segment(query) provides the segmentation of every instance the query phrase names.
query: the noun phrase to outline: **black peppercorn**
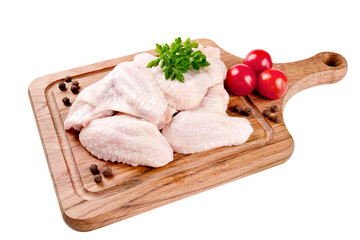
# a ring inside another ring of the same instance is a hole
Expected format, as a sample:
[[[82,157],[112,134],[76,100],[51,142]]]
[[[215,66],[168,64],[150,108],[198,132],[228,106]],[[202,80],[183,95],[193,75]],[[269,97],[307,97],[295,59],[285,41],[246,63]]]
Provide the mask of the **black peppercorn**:
[[[272,120],[272,121],[276,123],[280,123],[281,122],[281,118],[279,116],[275,115]]]
[[[70,104],[70,99],[68,97],[64,97],[62,100],[62,102],[63,102],[65,106],[69,106]]]
[[[104,177],[109,178],[113,176],[112,171],[113,170],[109,167],[104,167],[102,171],[102,175],[103,173]]]
[[[244,109],[239,105],[235,105],[234,108],[234,112],[239,113]]]
[[[72,80],[70,76],[66,76],[64,79],[65,82],[71,82],[71,80]]]
[[[73,82],[72,80],[72,85],[79,86],[79,82],[75,80]]]
[[[241,111],[241,114],[245,116],[249,116],[252,115],[252,110],[249,108],[245,108],[245,109]]]
[[[97,184],[101,182],[102,180],[102,176],[99,174],[97,174],[94,178],[94,180]]]
[[[66,90],[66,86],[64,82],[59,82],[58,86],[60,90],[65,91]]]
[[[279,109],[278,109],[277,105],[273,105],[273,107],[272,105],[270,109],[272,113],[278,112]]]
[[[97,165],[93,164],[91,164],[89,170],[90,168],[90,171],[94,174],[99,174],[99,171]]]
[[[71,87],[71,91],[75,94],[77,94],[79,91],[79,87],[75,85],[72,85]]]
[[[269,117],[271,114],[269,110],[265,109],[263,112],[263,114],[265,117]]]

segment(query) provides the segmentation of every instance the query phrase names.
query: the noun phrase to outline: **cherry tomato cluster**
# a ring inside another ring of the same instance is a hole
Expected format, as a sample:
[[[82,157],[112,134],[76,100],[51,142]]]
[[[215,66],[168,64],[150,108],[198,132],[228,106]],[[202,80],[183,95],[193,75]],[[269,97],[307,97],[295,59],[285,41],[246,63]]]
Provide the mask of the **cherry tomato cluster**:
[[[256,88],[259,94],[270,99],[278,99],[284,96],[287,90],[288,86],[288,82],[287,78],[283,72],[279,70],[271,67],[273,66],[271,56],[266,51],[258,49],[252,51],[248,54],[244,60],[243,64],[238,64],[230,68],[227,73],[226,84],[230,91],[237,95],[242,96],[250,94]]]

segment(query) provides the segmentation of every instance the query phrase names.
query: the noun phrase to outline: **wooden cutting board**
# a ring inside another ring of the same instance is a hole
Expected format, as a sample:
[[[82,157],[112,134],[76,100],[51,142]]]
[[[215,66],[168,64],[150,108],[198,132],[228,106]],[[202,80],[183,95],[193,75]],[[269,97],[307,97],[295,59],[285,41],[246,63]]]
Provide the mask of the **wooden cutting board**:
[[[268,100],[254,93],[245,97],[230,95],[230,100],[228,112],[230,116],[241,116],[230,109],[236,104],[251,108],[253,112],[249,119],[254,129],[252,136],[244,145],[218,148],[195,154],[184,155],[180,154],[174,154],[174,161],[161,168],[141,167],[133,167],[122,164],[109,163],[95,158],[84,149],[78,139],[78,134],[74,132],[65,132],[63,124],[69,110],[62,102],[62,98],[67,95],[73,103],[77,96],[70,91],[70,83],[67,83],[67,91],[60,91],[57,84],[69,75],[80,83],[80,91],[89,85],[101,79],[118,64],[124,61],[132,61],[135,54],[48,75],[36,79],[29,85],[29,94],[40,135],[64,221],[72,228],[81,231],[92,230],[124,219],[186,197],[280,164],[289,159],[294,149],[294,142],[283,121],[275,123],[261,115],[264,109],[268,109],[273,105],[277,105],[280,111],[276,114],[281,117],[286,103],[293,95],[304,89],[321,84],[334,83],[342,79],[347,71],[347,62],[341,55],[330,52],[323,52],[302,61],[274,64],[275,68],[282,70],[287,75],[289,82],[289,87],[285,96],[278,100]],[[100,169],[106,166],[111,166],[115,177],[109,179],[103,178],[102,184],[95,184],[94,177],[89,170],[90,164],[97,164]],[[244,60],[227,52],[220,48],[222,60],[228,68]],[[195,40],[205,46],[212,46],[219,47],[213,41],[206,39]],[[156,54],[153,49],[149,53]]]

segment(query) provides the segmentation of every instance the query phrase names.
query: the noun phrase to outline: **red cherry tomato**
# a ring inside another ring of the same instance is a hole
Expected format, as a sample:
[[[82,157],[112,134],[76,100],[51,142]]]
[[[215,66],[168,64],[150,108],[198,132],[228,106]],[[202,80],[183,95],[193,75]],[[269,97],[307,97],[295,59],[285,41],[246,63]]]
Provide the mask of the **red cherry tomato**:
[[[257,49],[248,53],[248,54],[245,58],[243,63],[251,67],[255,72],[257,76],[262,72],[270,68],[272,68],[273,65],[271,57],[268,52],[267,52],[263,50]]]
[[[287,78],[283,72],[277,69],[272,68],[262,72],[258,77],[257,79],[256,88],[257,90],[261,95],[270,99],[278,99],[284,96],[287,90],[288,86],[288,82]]]
[[[248,66],[244,64],[237,64],[232,67],[228,70],[226,79],[226,83],[230,91],[237,95],[242,96],[250,94],[255,88],[256,84],[256,75],[254,71]]]

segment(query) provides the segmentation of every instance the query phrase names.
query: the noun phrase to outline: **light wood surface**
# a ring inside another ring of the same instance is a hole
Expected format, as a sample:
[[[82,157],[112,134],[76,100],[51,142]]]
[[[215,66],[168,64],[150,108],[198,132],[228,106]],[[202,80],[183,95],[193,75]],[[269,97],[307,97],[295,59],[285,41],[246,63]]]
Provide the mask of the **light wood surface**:
[[[347,62],[341,55],[330,52],[324,52],[307,59],[295,62],[274,64],[274,67],[283,70],[289,79],[289,89],[285,96],[278,100],[268,100],[255,93],[245,97],[241,97],[230,95],[230,100],[228,112],[229,116],[241,116],[231,111],[232,107],[236,104],[253,109],[253,115],[248,118],[254,128],[254,132],[248,141],[243,145],[230,147],[222,147],[199,153],[186,155],[174,154],[174,161],[161,168],[135,167],[101,161],[90,154],[81,145],[75,132],[66,132],[63,127],[63,122],[69,110],[62,102],[62,98],[67,95],[73,103],[77,96],[71,92],[69,82],[66,91],[60,91],[57,85],[66,76],[70,76],[81,84],[80,91],[89,85],[101,79],[120,62],[133,60],[135,54],[48,75],[36,79],[29,85],[29,95],[51,175],[61,211],[65,221],[71,228],[81,231],[89,231],[116,222],[166,204],[283,163],[290,158],[294,148],[294,142],[284,123],[282,115],[286,103],[290,97],[302,90],[313,86],[337,82],[345,76],[347,69]],[[89,170],[90,164],[97,164],[100,169],[106,166],[110,166],[115,176],[109,179],[103,178],[102,184],[95,184],[94,177]],[[263,117],[262,113],[264,109],[268,109],[275,104],[281,109],[277,114],[281,117],[282,123],[274,123]],[[221,57],[228,69],[243,60],[227,52],[221,49]],[[218,47],[214,42],[208,39],[197,39],[196,41],[205,46],[209,45]],[[155,54],[153,50],[147,52]]]

